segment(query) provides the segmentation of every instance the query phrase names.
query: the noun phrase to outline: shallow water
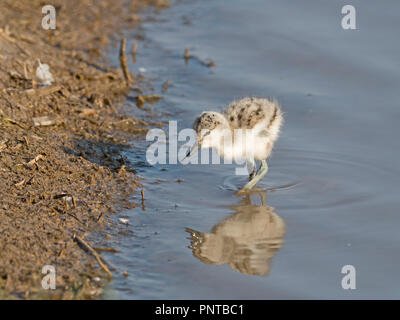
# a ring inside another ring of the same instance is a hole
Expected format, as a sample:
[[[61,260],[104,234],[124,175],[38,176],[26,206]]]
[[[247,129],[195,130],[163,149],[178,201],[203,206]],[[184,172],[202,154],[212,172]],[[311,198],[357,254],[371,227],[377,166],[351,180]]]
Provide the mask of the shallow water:
[[[139,206],[118,215],[129,219],[128,231],[116,245],[120,253],[105,256],[118,270],[128,270],[129,276],[125,279],[120,272],[107,288],[105,298],[155,299],[240,298],[268,299],[283,298],[400,298],[400,289],[398,244],[400,239],[398,144],[398,121],[400,113],[398,94],[400,79],[398,30],[400,26],[397,1],[352,1],[357,10],[357,30],[343,30],[340,23],[343,1],[235,0],[224,1],[202,0],[181,0],[159,13],[145,11],[142,29],[129,35],[129,46],[138,32],[146,36],[139,44],[136,64],[129,66],[135,71],[143,67],[158,92],[166,79],[170,84],[161,101],[152,108],[164,120],[178,120],[178,130],[190,127],[195,116],[204,109],[219,109],[235,98],[247,95],[274,96],[279,100],[285,113],[285,123],[269,163],[269,172],[252,194],[240,197],[233,192],[247,181],[245,176],[234,176],[235,165],[145,165],[146,141],[134,141],[130,156],[143,180],[146,202],[145,212]],[[356,269],[356,290],[342,290],[343,265],[353,265]],[[183,52],[186,46],[196,58],[184,63]],[[210,69],[199,62],[212,58],[217,66]]]

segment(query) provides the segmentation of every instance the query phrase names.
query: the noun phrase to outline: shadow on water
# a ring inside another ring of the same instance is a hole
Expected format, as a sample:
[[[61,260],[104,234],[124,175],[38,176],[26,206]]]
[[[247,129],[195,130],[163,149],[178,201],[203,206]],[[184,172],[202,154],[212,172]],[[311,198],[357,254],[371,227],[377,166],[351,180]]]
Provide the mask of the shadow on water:
[[[266,205],[266,193],[262,191],[253,192],[261,198],[261,205],[252,204],[251,194],[246,194],[238,205],[228,207],[235,211],[231,215],[214,225],[210,232],[201,232],[188,228],[184,229],[190,234],[191,243],[189,247],[192,251],[194,256],[204,263],[217,265],[226,264],[232,269],[241,273],[252,275],[268,275],[270,268],[270,261],[282,244],[285,231],[285,223],[283,219],[273,211],[274,208]]]

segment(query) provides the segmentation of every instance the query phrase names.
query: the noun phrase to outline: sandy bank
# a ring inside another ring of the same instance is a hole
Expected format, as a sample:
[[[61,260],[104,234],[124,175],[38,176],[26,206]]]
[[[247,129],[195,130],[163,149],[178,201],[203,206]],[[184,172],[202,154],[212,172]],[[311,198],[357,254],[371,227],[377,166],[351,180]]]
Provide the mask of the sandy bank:
[[[99,266],[94,256],[74,239],[74,233],[84,240],[87,234],[95,230],[106,236],[102,230],[108,214],[121,208],[136,205],[129,200],[137,185],[133,170],[120,154],[127,140],[146,131],[146,122],[131,118],[122,112],[119,104],[127,90],[121,70],[108,67],[102,54],[111,36],[126,28],[133,28],[138,20],[137,12],[140,5],[154,3],[154,1],[86,0],[52,1],[57,13],[55,30],[44,30],[41,25],[43,1],[37,0],[5,0],[1,3],[0,16],[0,288],[1,295],[24,298],[52,297],[57,298],[90,298],[100,294],[104,277],[108,275]],[[55,265],[57,290],[47,291],[41,288],[43,265]],[[50,86],[40,87],[36,75],[37,59],[50,66],[50,70],[55,80]],[[132,74],[133,83],[136,77]]]

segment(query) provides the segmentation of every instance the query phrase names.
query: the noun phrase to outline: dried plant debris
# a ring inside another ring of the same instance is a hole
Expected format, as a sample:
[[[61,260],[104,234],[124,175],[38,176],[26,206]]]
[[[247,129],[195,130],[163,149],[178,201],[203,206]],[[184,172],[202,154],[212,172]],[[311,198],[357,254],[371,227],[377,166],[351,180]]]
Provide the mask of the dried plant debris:
[[[44,126],[51,126],[56,124],[57,123],[56,119],[52,118],[49,116],[43,116],[39,117],[35,117],[33,118],[33,122],[35,127]]]
[[[184,55],[185,63],[187,64],[189,60],[190,59],[195,60],[202,65],[208,67],[208,68],[212,68],[215,67],[215,61],[211,59],[202,59],[195,55],[189,53],[189,49],[185,47],[184,51]]]
[[[163,81],[162,88],[162,93],[165,93],[168,89],[169,85],[170,85],[168,80],[167,79],[164,83]]]
[[[138,95],[136,98],[136,104],[140,109],[146,102],[152,104],[156,102],[160,99],[161,99],[161,96],[157,94],[148,94],[146,95]]]
[[[189,53],[189,49],[187,48],[185,48],[184,51],[184,59],[187,60],[191,57]]]
[[[169,0],[155,0],[155,6],[159,7],[163,8],[161,7],[166,7],[170,6],[170,4]]]
[[[138,45],[137,41],[133,41],[135,42],[133,43],[131,49],[131,53],[132,63],[135,63],[136,61],[136,54]]]
[[[120,46],[119,59],[122,71],[123,71],[124,78],[127,86],[129,86],[129,85],[132,81],[127,64],[127,60],[125,52],[126,43],[126,39],[124,37],[121,41]]]

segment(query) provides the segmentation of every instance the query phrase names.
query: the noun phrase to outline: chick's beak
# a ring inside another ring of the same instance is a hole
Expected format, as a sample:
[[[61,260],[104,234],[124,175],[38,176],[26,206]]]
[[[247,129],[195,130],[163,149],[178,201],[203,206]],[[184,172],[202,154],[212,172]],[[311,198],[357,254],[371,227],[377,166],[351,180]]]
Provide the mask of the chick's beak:
[[[196,142],[188,151],[186,155],[183,159],[183,160],[189,157],[194,153],[197,151],[198,147],[198,142]]]

